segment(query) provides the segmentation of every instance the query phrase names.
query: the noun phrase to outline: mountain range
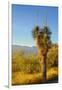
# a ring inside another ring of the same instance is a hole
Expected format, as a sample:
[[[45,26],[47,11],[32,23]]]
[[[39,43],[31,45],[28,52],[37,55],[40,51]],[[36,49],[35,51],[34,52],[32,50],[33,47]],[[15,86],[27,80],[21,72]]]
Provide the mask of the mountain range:
[[[16,45],[12,45],[12,51],[15,52],[19,52],[23,51],[25,55],[26,54],[37,54],[37,48],[34,46],[31,47],[27,46]]]

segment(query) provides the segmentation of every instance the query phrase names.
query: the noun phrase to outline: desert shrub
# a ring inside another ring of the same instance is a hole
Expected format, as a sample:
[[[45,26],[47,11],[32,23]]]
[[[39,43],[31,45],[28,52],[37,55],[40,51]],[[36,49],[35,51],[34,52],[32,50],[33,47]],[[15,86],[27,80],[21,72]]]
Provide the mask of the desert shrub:
[[[47,55],[47,67],[51,67],[55,66],[53,67],[58,66],[58,46],[55,45],[53,46],[52,47],[49,51]]]
[[[14,72],[21,71],[19,72],[30,73],[39,73],[40,71],[40,67],[38,55],[34,55],[32,54],[28,55],[24,55],[24,52],[20,51],[21,52],[13,53],[12,56],[12,71]],[[48,50],[47,59],[47,68],[53,67],[57,67],[58,65],[58,46],[57,45],[53,45],[49,51]]]
[[[26,73],[31,73],[40,72],[40,67],[38,59],[39,58],[33,55],[32,54],[28,56],[25,56],[21,53],[23,52],[18,52],[16,53],[17,54],[13,53],[12,62],[12,71],[15,72],[20,71]]]

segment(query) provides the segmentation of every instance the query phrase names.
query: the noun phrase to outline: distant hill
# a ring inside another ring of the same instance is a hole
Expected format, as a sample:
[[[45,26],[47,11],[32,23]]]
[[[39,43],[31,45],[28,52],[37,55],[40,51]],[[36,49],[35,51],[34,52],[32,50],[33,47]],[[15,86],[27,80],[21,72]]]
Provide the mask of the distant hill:
[[[23,51],[25,55],[26,54],[37,54],[37,48],[34,46],[31,47],[27,46],[14,45],[12,47],[12,51],[15,52],[19,52]]]

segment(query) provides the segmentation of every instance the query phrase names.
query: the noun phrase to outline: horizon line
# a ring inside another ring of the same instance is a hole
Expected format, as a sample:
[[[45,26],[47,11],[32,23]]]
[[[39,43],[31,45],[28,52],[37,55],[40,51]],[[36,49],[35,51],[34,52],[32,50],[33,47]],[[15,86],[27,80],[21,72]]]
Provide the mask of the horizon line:
[[[36,47],[36,45],[30,45],[18,44],[11,44],[14,45],[21,46],[32,47]]]
[[[32,47],[36,47],[36,45],[30,45],[18,44],[11,44],[14,45],[21,46]],[[55,43],[53,41],[53,44],[58,44],[57,42]]]

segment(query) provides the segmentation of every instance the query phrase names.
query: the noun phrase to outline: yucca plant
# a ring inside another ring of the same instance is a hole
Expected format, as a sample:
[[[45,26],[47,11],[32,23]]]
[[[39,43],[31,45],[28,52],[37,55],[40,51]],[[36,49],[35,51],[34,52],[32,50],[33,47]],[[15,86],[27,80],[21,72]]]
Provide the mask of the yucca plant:
[[[33,29],[32,34],[32,35],[36,43],[36,47],[37,46],[40,59],[41,73],[43,72],[43,81],[46,82],[46,63],[47,55],[48,51],[51,46],[51,33],[48,27],[49,26],[44,26],[41,30],[39,26],[37,26]],[[42,59],[43,59],[43,60],[42,61]],[[43,67],[42,68],[42,66],[43,66]]]

